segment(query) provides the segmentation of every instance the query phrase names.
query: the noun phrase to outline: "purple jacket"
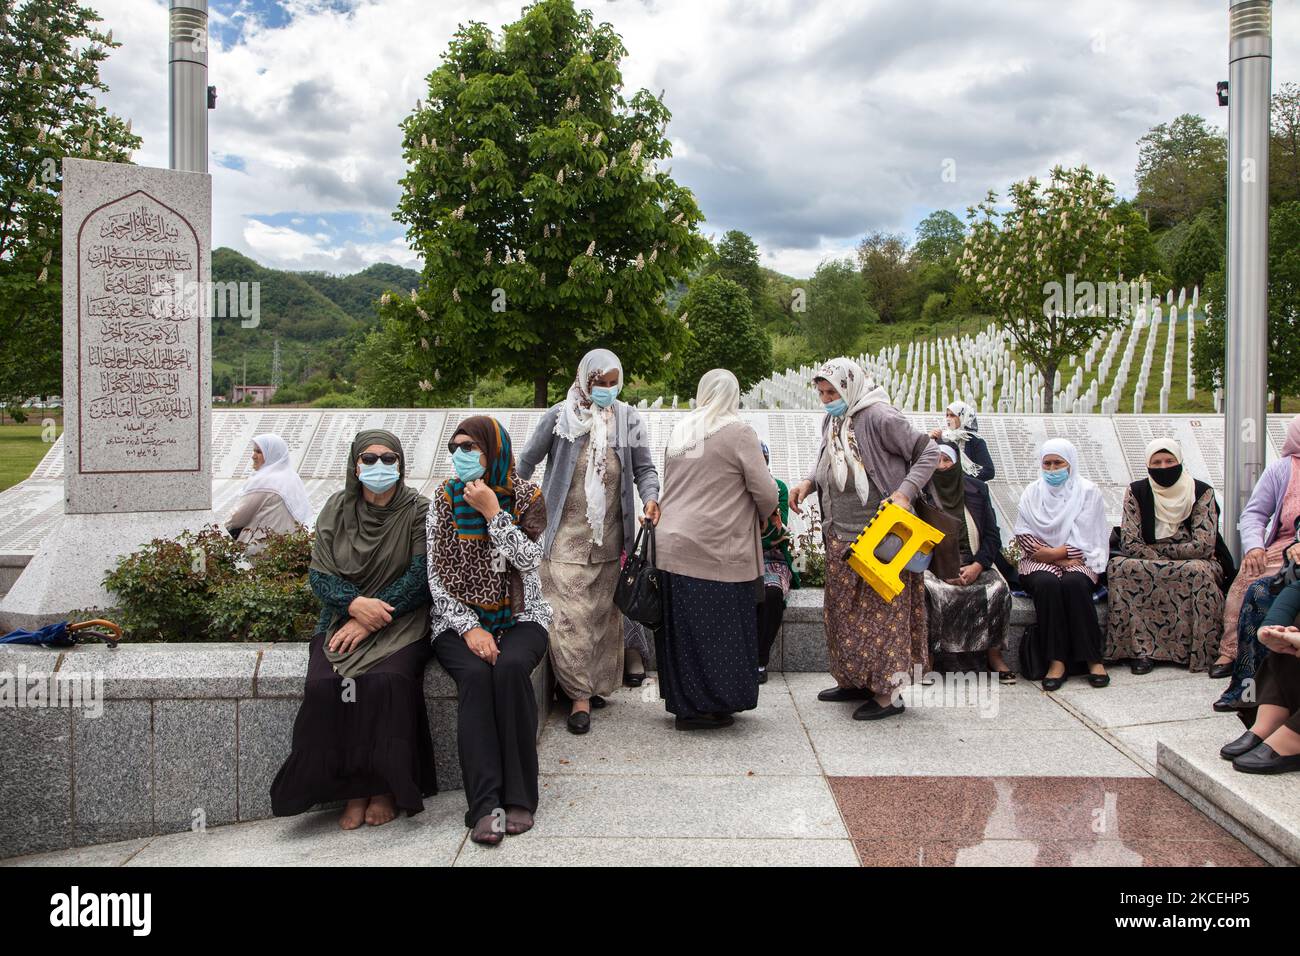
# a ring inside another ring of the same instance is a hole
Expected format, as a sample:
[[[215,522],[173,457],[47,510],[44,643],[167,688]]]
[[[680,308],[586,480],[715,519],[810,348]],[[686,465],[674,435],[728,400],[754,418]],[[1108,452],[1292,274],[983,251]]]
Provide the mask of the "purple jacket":
[[[1243,555],[1250,550],[1267,547],[1278,536],[1281,507],[1289,485],[1292,463],[1289,455],[1268,466],[1260,477],[1238,522]]]

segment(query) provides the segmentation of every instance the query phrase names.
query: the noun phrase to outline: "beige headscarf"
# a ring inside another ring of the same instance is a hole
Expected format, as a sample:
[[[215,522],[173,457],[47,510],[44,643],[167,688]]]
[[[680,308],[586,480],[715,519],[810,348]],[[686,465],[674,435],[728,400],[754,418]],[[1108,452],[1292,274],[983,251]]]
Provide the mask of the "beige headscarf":
[[[667,445],[666,456],[675,457],[695,448],[699,443],[725,426],[742,421],[739,415],[740,390],[738,381],[731,371],[724,369],[713,369],[702,376],[697,387],[696,407],[674,426]]]
[[[852,425],[855,414],[876,403],[890,401],[887,391],[874,383],[857,363],[845,356],[827,361],[814,376],[814,381],[825,380],[833,386],[847,405],[847,410],[841,418],[830,417],[827,449],[831,456],[831,475],[840,491],[846,487],[849,469],[853,469],[855,490],[864,506],[869,502],[870,484],[863,467],[861,456],[857,448]]]
[[[1182,474],[1172,486],[1165,487],[1147,477],[1154,496],[1155,524],[1154,531],[1157,541],[1171,537],[1191,513],[1195,502],[1195,482],[1184,466]],[[1146,444],[1145,461],[1149,463],[1151,456],[1160,451],[1166,451],[1173,455],[1180,465],[1184,463],[1181,444],[1173,437],[1157,437]]]
[[[607,504],[604,483],[609,434],[615,421],[615,404],[602,410],[593,403],[591,390],[594,382],[601,375],[617,370],[619,387],[623,386],[623,372],[620,361],[614,353],[606,349],[595,349],[587,353],[580,362],[574,383],[569,389],[556,422],[554,433],[573,443],[583,435],[589,435],[586,458],[584,489],[587,503],[586,516],[593,544],[601,545]]]

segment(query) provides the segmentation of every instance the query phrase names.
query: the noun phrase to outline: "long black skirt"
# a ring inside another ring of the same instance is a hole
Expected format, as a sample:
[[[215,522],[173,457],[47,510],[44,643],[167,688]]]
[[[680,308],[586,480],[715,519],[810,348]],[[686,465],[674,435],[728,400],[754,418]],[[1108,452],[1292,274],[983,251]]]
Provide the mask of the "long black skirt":
[[[303,701],[294,723],[292,749],[271,786],[272,809],[275,816],[289,816],[304,812],[319,804],[392,794],[397,807],[411,815],[424,809],[422,798],[437,793],[434,756],[423,692],[424,669],[433,651],[430,641],[421,639],[399,650],[346,686],[325,657],[323,633],[312,639]]]
[[[759,697],[758,665],[757,601],[762,580],[734,583],[710,581],[677,574],[661,573],[664,605],[664,623],[654,634],[660,692],[669,713],[682,717],[693,717],[703,714],[727,714],[756,708]]]

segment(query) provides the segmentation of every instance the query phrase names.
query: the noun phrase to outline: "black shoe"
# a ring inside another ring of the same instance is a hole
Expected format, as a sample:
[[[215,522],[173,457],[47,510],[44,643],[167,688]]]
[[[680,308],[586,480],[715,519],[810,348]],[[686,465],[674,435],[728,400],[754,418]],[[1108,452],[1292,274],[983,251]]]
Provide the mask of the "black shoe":
[[[1106,673],[1099,674],[1089,673],[1088,680],[1091,686],[1095,688],[1103,688],[1109,685],[1110,681],[1110,676]]]
[[[1003,685],[1014,685],[1017,681],[1017,676],[1015,672],[1010,670],[996,671],[999,683]]]
[[[688,718],[679,716],[675,718],[675,729],[682,731],[703,730],[723,728],[734,724],[734,717],[729,714],[710,715],[706,714]]]
[[[884,707],[872,699],[857,708],[852,715],[854,720],[878,720],[901,714],[906,710],[905,705],[900,701]]]
[[[1058,677],[1052,678],[1045,677],[1042,681],[1042,690],[1050,692],[1058,690],[1068,681],[1068,673],[1064,673]]]
[[[1249,752],[1262,743],[1262,739],[1251,731],[1247,731],[1237,739],[1223,746],[1219,752],[1221,757],[1226,760],[1230,760]]]
[[[645,673],[635,674],[625,673],[623,679],[623,683],[625,687],[641,687],[646,677]]]
[[[758,670],[758,683],[761,685],[768,683],[768,673],[766,667],[760,667]]]
[[[1235,770],[1248,773],[1267,774],[1278,774],[1300,770],[1300,755],[1280,756],[1266,743],[1261,742],[1252,750],[1233,759],[1232,764]]]
[[[607,706],[607,702],[605,698],[597,695],[592,695],[589,699],[589,704],[592,709],[601,709]]]
[[[869,689],[847,688],[837,686],[820,691],[817,696],[818,700],[824,702],[839,702],[871,699],[875,696]]]
[[[1212,664],[1208,670],[1208,675],[1210,679],[1222,679],[1231,677],[1233,672],[1235,662],[1229,662],[1222,664]]]
[[[567,729],[572,733],[576,735],[586,734],[589,731],[591,722],[589,712],[580,711],[570,714],[566,721]]]
[[[1136,658],[1130,661],[1130,669],[1132,674],[1137,675],[1142,675],[1150,673],[1154,668],[1154,662],[1148,658]]]

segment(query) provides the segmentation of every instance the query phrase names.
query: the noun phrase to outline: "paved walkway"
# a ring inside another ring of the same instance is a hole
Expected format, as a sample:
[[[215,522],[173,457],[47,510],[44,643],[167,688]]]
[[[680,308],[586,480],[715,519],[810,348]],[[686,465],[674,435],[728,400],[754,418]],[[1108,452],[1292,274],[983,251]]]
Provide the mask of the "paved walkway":
[[[976,708],[924,706],[937,690],[912,687],[908,714],[877,723],[851,721],[852,704],[819,704],[815,693],[833,682],[822,674],[775,674],[763,689],[759,707],[723,731],[676,733],[653,687],[618,691],[585,737],[570,736],[557,709],[546,724],[540,747],[542,795],[535,830],[488,849],[467,842],[460,790],[431,797],[424,813],[380,827],[342,833],[330,811],[12,859],[6,865],[493,865],[512,864],[757,865],[1002,864],[1015,865],[1260,865],[1260,858],[1154,778],[1155,742],[1163,734],[1191,735],[1214,747],[1240,733],[1238,720],[1208,711],[1220,685],[1171,667],[1138,678],[1116,666],[1111,687],[1099,690],[1076,678],[1053,696],[1024,680],[985,699],[989,717]]]

